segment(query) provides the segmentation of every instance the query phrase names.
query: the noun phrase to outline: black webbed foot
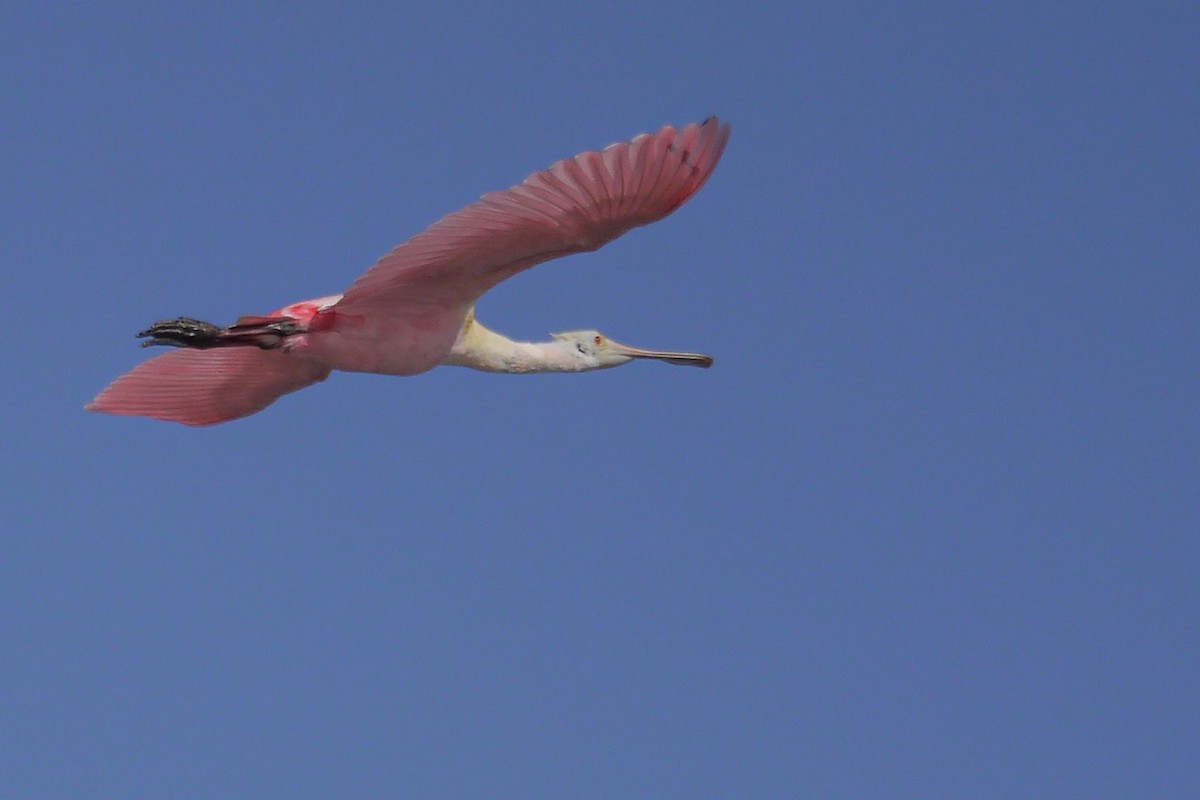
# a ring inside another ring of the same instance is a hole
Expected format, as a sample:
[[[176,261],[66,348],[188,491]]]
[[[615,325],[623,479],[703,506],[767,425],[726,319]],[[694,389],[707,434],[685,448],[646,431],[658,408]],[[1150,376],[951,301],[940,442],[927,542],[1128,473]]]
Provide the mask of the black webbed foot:
[[[225,329],[213,324],[185,317],[156,322],[147,329],[138,333],[137,337],[149,340],[141,343],[143,347],[162,345],[168,346],[204,348],[217,346]]]

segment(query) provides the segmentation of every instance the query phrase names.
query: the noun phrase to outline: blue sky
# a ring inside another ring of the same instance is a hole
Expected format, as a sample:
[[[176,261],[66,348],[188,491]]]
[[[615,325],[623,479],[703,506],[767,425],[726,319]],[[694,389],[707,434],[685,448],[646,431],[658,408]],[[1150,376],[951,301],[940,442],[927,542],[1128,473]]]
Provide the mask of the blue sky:
[[[7,280],[0,557],[0,797],[1184,797],[1200,792],[1200,601],[1198,368],[1198,13],[1188,4],[555,4],[408,6],[404,4],[8,4],[0,14],[1,255]],[[713,353],[708,372],[644,363],[587,375],[497,376],[447,368],[409,379],[339,374],[248,419],[208,430],[83,413],[94,393],[144,357],[132,335],[153,320],[184,314],[219,321],[342,290],[381,254],[447,212],[567,155],[715,113],[733,122],[731,146],[709,185],[675,216],[589,255],[542,266],[495,289],[477,309],[487,325],[520,339],[591,326],[630,344]]]

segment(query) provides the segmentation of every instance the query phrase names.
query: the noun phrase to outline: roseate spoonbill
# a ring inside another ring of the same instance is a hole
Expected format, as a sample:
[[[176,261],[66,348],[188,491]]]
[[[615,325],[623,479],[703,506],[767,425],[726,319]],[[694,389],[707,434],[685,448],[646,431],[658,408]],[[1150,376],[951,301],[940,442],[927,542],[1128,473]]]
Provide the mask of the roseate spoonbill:
[[[109,385],[85,408],[117,415],[144,416],[199,426],[218,423],[256,413],[284,394],[325,379],[333,369],[413,376],[442,364],[506,373],[577,372],[619,366],[636,359],[655,359],[678,365],[711,366],[712,358],[701,354],[646,350],[623,345],[593,330],[554,334],[549,342],[515,342],[476,322],[473,304],[492,286],[545,260],[598,248],[635,227],[662,219],[691,198],[706,182],[722,155],[731,129],[714,118],[676,130],[671,127],[561,161],[505,191],[487,194],[395,248],[353,283],[345,293],[291,304],[265,316],[244,316],[228,328],[187,318],[158,322],[139,334],[146,345],[170,345],[180,348],[144,362]]]

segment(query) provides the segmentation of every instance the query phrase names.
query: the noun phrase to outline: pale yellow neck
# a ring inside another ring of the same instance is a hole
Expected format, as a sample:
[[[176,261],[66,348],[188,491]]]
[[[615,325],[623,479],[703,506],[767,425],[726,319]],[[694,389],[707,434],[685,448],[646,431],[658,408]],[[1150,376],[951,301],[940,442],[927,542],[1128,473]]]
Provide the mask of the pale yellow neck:
[[[476,321],[472,310],[467,316],[456,342],[443,364],[467,367],[488,372],[507,373],[568,372],[580,371],[588,367],[565,348],[554,342],[517,342],[491,330]]]

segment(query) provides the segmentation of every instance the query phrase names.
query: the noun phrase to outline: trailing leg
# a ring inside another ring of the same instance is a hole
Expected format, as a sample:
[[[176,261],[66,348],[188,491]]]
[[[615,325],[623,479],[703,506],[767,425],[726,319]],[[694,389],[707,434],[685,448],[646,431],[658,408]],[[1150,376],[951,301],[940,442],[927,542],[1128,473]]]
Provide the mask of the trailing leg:
[[[224,347],[251,346],[266,350],[277,349],[286,337],[301,332],[295,320],[283,317],[242,317],[234,326],[224,327],[186,317],[171,320],[159,321],[136,335],[147,340],[142,343],[143,347],[156,345],[205,349]]]

